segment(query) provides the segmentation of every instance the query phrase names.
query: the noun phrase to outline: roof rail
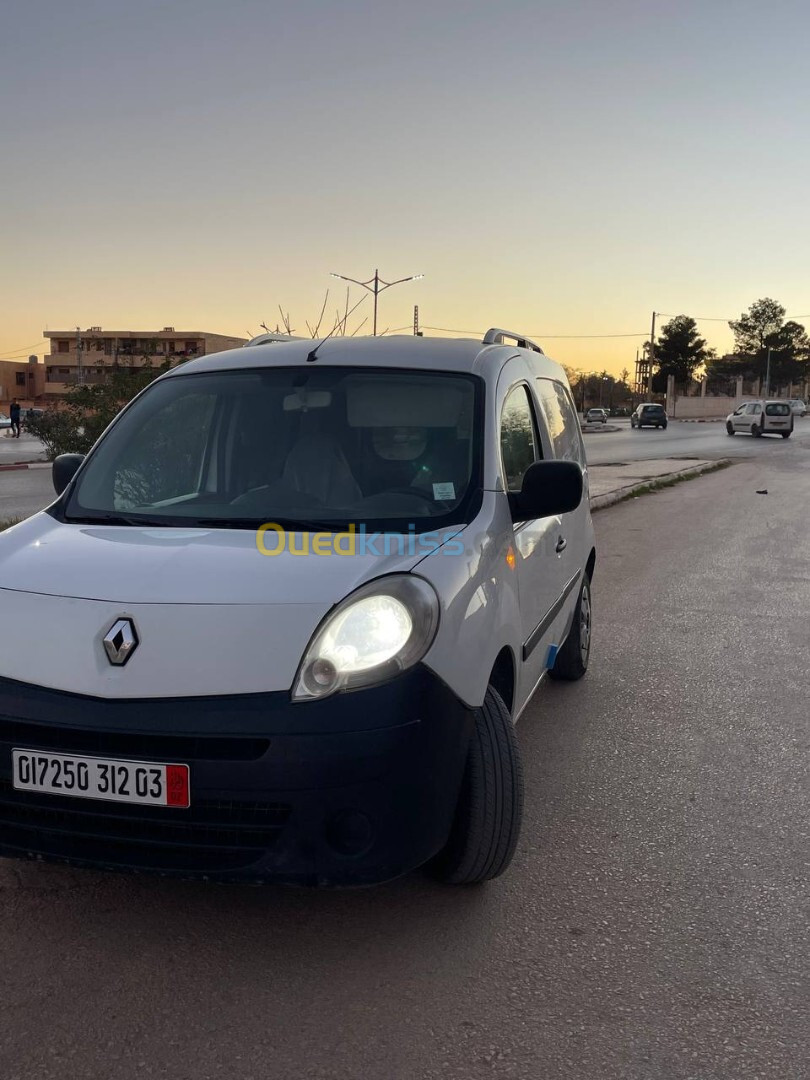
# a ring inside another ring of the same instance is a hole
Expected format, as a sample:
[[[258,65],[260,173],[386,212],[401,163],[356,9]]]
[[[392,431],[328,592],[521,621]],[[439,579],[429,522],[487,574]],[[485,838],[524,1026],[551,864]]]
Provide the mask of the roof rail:
[[[529,349],[537,352],[543,354],[542,348],[536,343],[524,336],[511,331],[497,328],[491,328],[485,334],[483,338],[483,344],[504,344],[504,338],[514,341],[517,347]]]
[[[302,338],[293,336],[284,333],[266,332],[254,337],[244,343],[242,347],[246,347],[272,343],[283,343],[306,340]]]

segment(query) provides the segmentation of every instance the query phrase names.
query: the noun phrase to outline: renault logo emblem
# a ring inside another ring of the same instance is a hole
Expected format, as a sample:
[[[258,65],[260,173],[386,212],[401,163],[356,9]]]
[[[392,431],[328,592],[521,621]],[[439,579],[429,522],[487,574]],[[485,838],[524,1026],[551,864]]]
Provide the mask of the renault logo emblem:
[[[121,618],[114,623],[104,637],[103,642],[108,659],[111,664],[117,666],[125,665],[138,646],[139,640],[133,621],[128,618]]]

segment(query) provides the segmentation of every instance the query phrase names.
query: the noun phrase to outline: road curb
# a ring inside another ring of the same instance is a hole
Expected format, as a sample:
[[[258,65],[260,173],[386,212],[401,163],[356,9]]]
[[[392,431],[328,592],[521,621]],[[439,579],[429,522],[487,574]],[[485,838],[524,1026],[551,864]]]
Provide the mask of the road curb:
[[[712,423],[723,422],[724,417],[716,417],[714,418],[693,418],[685,419],[671,418],[674,422],[683,423]]]
[[[658,489],[670,486],[681,481],[691,479],[706,473],[717,471],[731,465],[731,459],[718,459],[718,460],[646,479],[642,479],[610,492],[595,496],[591,500],[591,510],[596,511],[612,506],[642,492],[651,493]]]
[[[7,471],[27,469],[45,469],[51,467],[51,463],[47,462],[22,462],[20,463],[0,464],[0,471]]]

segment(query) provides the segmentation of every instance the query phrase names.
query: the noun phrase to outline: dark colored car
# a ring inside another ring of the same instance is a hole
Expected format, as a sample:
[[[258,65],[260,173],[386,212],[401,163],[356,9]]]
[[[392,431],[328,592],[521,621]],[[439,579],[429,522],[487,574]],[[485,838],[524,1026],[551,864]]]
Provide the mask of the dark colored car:
[[[631,428],[640,428],[644,426],[651,426],[666,429],[668,422],[667,414],[663,406],[659,404],[649,403],[639,405],[631,415]]]
[[[33,408],[23,409],[21,413],[21,423],[24,430],[28,430],[29,421],[41,417],[44,413],[43,409]]]

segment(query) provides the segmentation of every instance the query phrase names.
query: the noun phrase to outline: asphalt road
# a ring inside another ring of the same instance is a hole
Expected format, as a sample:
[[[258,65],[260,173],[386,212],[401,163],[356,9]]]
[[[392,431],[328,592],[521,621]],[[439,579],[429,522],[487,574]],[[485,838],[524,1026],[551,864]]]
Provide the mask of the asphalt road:
[[[470,1080],[504,1076],[538,1080],[800,1080],[810,1060],[808,894],[808,708],[810,452],[776,445],[770,455],[597,514],[596,646],[591,671],[581,684],[543,686],[518,727],[526,764],[527,816],[516,859],[506,877],[483,888],[443,889],[416,875],[377,889],[342,892],[220,888],[0,861],[0,1074],[5,1080],[171,1078],[175,1080],[361,1080]]]
[[[45,453],[42,443],[26,432],[22,432],[19,439],[10,437],[7,430],[3,429],[0,433],[0,465],[21,461],[45,460]]]
[[[55,497],[50,468],[45,468],[12,470],[0,469],[0,521],[30,516],[53,502]]]
[[[701,458],[742,457],[763,457],[780,459],[794,455],[797,444],[810,447],[810,418],[796,418],[794,434],[788,441],[772,435],[757,439],[741,434],[729,437],[722,422],[696,423],[670,422],[666,430],[650,428],[631,430],[628,421],[611,421],[622,426],[620,432],[586,433],[584,437],[589,463],[604,464],[659,458],[686,456]]]

